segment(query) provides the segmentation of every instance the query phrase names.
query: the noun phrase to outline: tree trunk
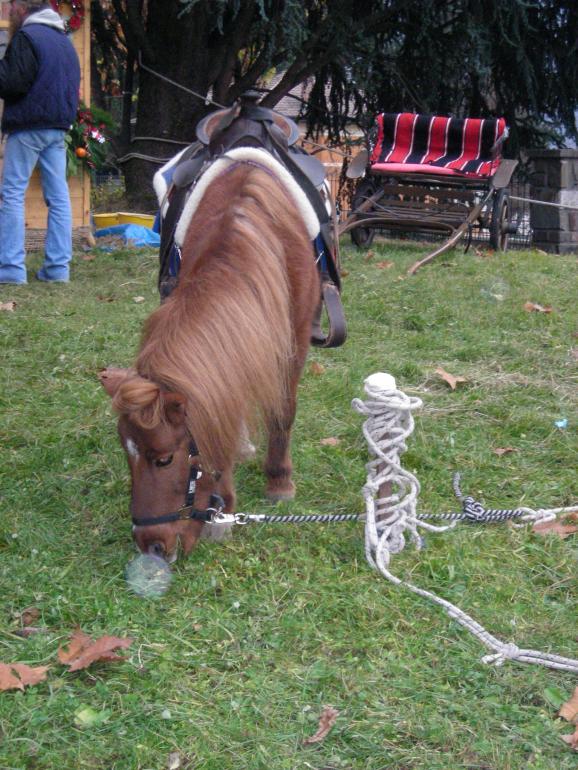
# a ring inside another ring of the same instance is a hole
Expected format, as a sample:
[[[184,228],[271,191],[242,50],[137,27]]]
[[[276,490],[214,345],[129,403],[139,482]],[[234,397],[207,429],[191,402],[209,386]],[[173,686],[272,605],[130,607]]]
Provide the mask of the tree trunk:
[[[124,166],[127,197],[132,205],[142,210],[155,210],[157,206],[152,184],[153,175],[161,165],[160,161],[172,157],[187,144],[194,142],[196,122],[208,111],[203,101],[140,67],[139,72],[139,98],[134,136],[128,152],[148,157],[129,159]],[[148,58],[142,63],[157,73],[204,95],[208,85],[208,51],[205,45],[191,45],[192,41],[206,41],[207,20],[203,3],[195,6],[196,10],[179,17],[180,5],[162,0],[149,0],[146,32],[152,48],[153,59]]]

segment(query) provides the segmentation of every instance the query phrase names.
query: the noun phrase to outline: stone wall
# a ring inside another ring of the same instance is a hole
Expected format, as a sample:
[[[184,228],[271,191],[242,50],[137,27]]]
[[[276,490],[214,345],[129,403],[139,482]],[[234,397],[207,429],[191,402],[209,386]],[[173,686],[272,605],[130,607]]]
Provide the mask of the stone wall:
[[[532,151],[530,155],[533,169],[530,182],[530,195],[533,199],[572,206],[578,209],[578,150],[569,149]],[[531,225],[533,232],[533,245],[543,250],[560,254],[578,252],[578,211],[537,205],[531,205],[530,210]]]

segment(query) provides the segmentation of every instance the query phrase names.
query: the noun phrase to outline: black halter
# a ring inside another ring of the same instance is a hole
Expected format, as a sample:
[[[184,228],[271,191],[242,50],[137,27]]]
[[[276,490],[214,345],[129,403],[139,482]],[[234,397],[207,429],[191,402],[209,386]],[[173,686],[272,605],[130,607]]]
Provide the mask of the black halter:
[[[212,522],[216,514],[220,513],[224,507],[224,501],[220,495],[214,493],[210,496],[208,508],[204,510],[196,509],[194,503],[197,479],[203,474],[197,467],[191,466],[188,479],[185,500],[185,505],[176,511],[159,516],[137,518],[133,516],[132,521],[134,527],[142,527],[158,525],[177,521],[192,520],[208,523]],[[192,439],[189,445],[189,458],[198,455],[198,450],[195,443]]]

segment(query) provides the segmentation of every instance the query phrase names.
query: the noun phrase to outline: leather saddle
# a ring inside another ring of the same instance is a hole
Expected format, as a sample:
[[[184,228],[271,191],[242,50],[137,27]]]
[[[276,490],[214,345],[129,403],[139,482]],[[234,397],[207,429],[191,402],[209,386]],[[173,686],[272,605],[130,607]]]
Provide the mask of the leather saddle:
[[[292,120],[257,104],[259,92],[248,92],[232,107],[211,113],[201,120],[196,129],[197,141],[185,150],[174,169],[168,193],[169,206],[161,226],[159,289],[163,301],[176,285],[177,278],[171,274],[171,260],[174,249],[174,236],[177,224],[189,193],[206,166],[229,150],[238,147],[255,147],[267,150],[288,170],[307,196],[319,220],[320,232],[317,254],[322,288],[322,296],[313,326],[311,343],[321,347],[337,347],[346,340],[346,324],[340,297],[340,280],[337,254],[338,244],[334,238],[334,224],[319,190],[325,180],[325,170],[321,162],[296,145],[300,133],[297,126]],[[324,333],[321,327],[322,304],[327,311],[328,333]]]

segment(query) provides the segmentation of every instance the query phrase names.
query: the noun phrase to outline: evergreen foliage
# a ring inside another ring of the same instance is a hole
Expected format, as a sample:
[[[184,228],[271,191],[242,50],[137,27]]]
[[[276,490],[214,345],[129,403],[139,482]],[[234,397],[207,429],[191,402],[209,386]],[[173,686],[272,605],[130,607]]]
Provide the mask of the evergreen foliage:
[[[348,118],[368,127],[379,110],[481,116],[504,115],[511,128],[510,152],[517,155],[521,149],[562,143],[565,137],[576,138],[575,112],[578,106],[578,6],[574,0],[367,0],[362,3],[351,0],[152,0],[93,0],[94,30],[101,73],[115,74],[127,64],[130,71],[140,56],[147,66],[220,104],[229,105],[245,90],[256,87],[264,89],[264,104],[273,107],[297,84],[311,78],[313,85],[302,111],[311,132],[326,131],[332,139],[342,138]],[[212,106],[161,81],[154,83],[140,70],[137,136],[160,136],[189,142],[196,123]],[[269,87],[271,73],[283,73],[279,82]]]

